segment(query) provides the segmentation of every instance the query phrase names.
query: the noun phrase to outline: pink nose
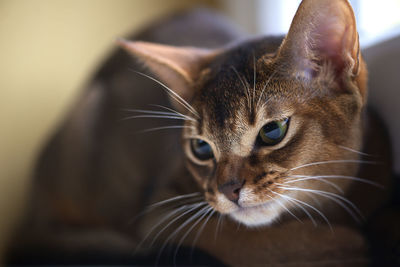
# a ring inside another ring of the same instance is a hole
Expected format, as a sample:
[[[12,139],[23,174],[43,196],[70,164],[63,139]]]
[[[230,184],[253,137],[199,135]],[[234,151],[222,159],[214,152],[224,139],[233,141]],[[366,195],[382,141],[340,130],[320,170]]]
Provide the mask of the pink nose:
[[[240,191],[244,184],[244,182],[235,180],[232,180],[218,187],[218,190],[222,193],[231,201],[237,204],[240,196]]]

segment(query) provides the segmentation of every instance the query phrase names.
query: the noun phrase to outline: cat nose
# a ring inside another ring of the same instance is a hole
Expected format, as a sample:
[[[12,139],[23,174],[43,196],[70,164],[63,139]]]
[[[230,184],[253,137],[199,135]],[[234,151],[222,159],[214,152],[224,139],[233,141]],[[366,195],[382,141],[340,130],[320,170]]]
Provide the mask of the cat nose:
[[[219,191],[225,195],[229,200],[237,204],[240,196],[240,191],[242,188],[244,184],[244,181],[242,181],[232,180],[218,187]]]

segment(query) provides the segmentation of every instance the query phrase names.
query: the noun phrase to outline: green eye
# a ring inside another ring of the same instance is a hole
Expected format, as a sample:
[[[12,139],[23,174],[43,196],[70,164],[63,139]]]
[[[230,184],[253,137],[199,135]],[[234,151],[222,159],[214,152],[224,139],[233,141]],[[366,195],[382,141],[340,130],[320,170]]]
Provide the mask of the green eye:
[[[285,136],[288,128],[289,122],[289,118],[288,118],[278,121],[274,121],[267,124],[262,127],[259,133],[259,135],[258,140],[260,145],[269,146],[275,145],[279,143]]]
[[[193,139],[189,142],[191,142],[191,149],[194,156],[201,160],[206,160],[210,159],[214,157],[213,152],[211,147],[208,143],[203,140],[199,139]]]

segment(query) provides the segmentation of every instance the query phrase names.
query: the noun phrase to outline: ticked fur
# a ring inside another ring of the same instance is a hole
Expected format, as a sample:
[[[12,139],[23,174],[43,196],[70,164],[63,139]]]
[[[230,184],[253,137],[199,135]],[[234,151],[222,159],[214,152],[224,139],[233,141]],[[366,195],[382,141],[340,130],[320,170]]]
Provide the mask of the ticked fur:
[[[146,43],[122,42],[122,46],[141,60],[172,89],[176,88],[196,112],[198,118],[186,121],[183,133],[183,143],[188,168],[204,192],[205,198],[214,209],[248,226],[268,225],[283,214],[307,206],[315,197],[321,203],[332,201],[338,189],[345,193],[352,179],[335,179],[334,184],[316,179],[305,179],[292,183],[298,176],[310,177],[327,176],[354,177],[357,172],[359,155],[346,151],[341,147],[348,147],[357,151],[361,149],[362,140],[361,121],[366,95],[366,71],[360,52],[353,11],[346,0],[328,1],[304,0],[300,6],[288,34],[283,40],[278,38],[263,38],[237,43],[224,49],[210,50],[196,50],[192,48],[161,46]],[[270,122],[282,120],[290,117],[289,129],[284,139],[278,144],[270,147],[257,145],[256,140],[261,128]],[[214,159],[200,162],[191,151],[190,139],[202,139],[212,147]],[[228,199],[221,190],[225,184],[242,183],[237,204]],[[177,103],[176,108],[190,115],[181,105]]]
[[[365,254],[365,243],[358,231],[335,223],[360,219],[357,207],[366,217],[381,204],[377,183],[384,184],[384,168],[371,171],[369,146],[381,149],[384,140],[368,132],[382,128],[366,120],[367,72],[360,53],[354,15],[348,2],[344,0],[303,0],[286,37],[265,37],[238,41],[240,35],[224,26],[222,22],[196,13],[174,17],[171,21],[156,24],[134,39],[150,42],[118,40],[119,44],[134,57],[128,57],[124,51],[118,51],[99,71],[67,119],[44,151],[37,168],[27,216],[14,244],[24,248],[42,247],[84,253],[88,250],[123,253],[131,257],[133,248],[147,252],[147,241],[151,250],[157,245],[163,249],[170,243],[185,244],[199,247],[229,265],[245,266],[302,262],[306,266],[333,258],[351,263]],[[290,118],[288,130],[282,141],[273,146],[262,146],[256,142],[260,130],[266,123]],[[204,140],[211,146],[214,156],[211,160],[199,160],[192,152],[190,142],[194,139]],[[237,202],[230,200],[223,188],[240,184]],[[177,120],[184,124],[154,125],[152,119]],[[164,88],[170,97],[170,102],[159,88]],[[219,218],[229,217],[221,227]],[[193,229],[199,230],[193,239],[190,235]],[[149,127],[145,134],[135,134]],[[142,73],[143,65],[150,73]],[[247,227],[238,228],[236,222]],[[154,201],[161,201],[147,208]]]

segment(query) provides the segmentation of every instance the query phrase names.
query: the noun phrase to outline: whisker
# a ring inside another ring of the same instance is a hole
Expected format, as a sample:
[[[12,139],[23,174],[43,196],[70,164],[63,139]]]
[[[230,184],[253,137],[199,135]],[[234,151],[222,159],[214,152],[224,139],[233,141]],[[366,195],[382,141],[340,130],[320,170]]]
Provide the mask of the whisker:
[[[240,80],[243,86],[246,90],[246,93],[248,105],[249,110],[253,109],[251,108],[250,93],[250,89],[248,85],[247,86],[239,73],[238,73],[237,69],[233,66],[231,66],[231,70],[232,68],[233,70],[236,74]]]
[[[127,224],[131,224],[139,218],[148,213],[164,205],[171,204],[179,205],[180,206],[184,204],[191,204],[190,201],[195,201],[204,200],[203,196],[198,195],[196,198],[195,192],[191,194],[178,196],[158,202],[148,206],[142,211],[134,217]],[[195,195],[193,196],[188,196],[190,195]],[[171,208],[175,208],[177,207],[173,207]],[[176,202],[179,201],[181,202]]]
[[[135,109],[124,109],[124,111],[140,113],[144,114],[159,115],[164,115],[178,117],[186,118],[188,120],[196,122],[196,120],[195,119],[191,117],[175,111],[172,109],[168,109],[172,111],[172,112],[159,111],[155,110],[151,110]],[[164,106],[157,105],[151,105],[153,106],[162,107]],[[166,108],[168,107],[163,107]]]
[[[207,202],[201,202],[196,205],[183,213],[176,217],[172,220],[157,233],[150,244],[150,248],[151,247],[153,246],[155,242],[158,238],[168,227],[181,218],[187,214],[198,208],[207,204]]]
[[[135,109],[124,109],[124,111],[133,112],[148,114],[166,115],[178,116],[178,114],[173,112],[158,111],[154,110]],[[182,117],[184,117],[183,115]]]
[[[188,115],[186,115],[177,111],[173,109],[162,105],[156,104],[150,104],[150,106],[161,108],[176,114],[187,118],[193,121],[197,122],[198,121],[194,118]]]
[[[177,196],[154,203],[147,207],[149,208],[153,208],[158,207],[171,202],[182,199],[193,197],[201,195],[201,193],[199,192],[193,192],[195,193],[191,193]]]
[[[159,250],[157,257],[157,262],[163,251],[169,242],[171,240],[175,237],[177,233],[178,233],[191,222],[203,214],[206,214],[210,208],[208,205],[205,207],[204,207],[198,211],[184,222],[175,230],[165,239],[160,249]]]
[[[238,221],[237,223],[237,227],[236,232],[239,231],[241,224],[242,224],[241,221]]]
[[[185,100],[175,92],[163,83],[156,79],[148,75],[138,71],[134,70],[132,70],[132,71],[149,79],[157,83],[163,87],[171,97],[184,107],[186,109],[196,116],[198,118],[200,118],[199,113]]]
[[[356,150],[351,148],[340,145],[337,146],[348,151],[353,152],[355,153],[363,156],[376,157],[376,156],[366,153],[359,151]]]
[[[303,223],[298,217],[289,210],[290,209],[286,207],[282,202],[275,198],[270,197],[272,196],[266,195],[270,198],[277,203],[282,207],[292,216],[298,221],[302,223]],[[273,191],[271,190],[267,188],[269,191]]]
[[[183,206],[176,209],[172,211],[165,215],[162,219],[149,230],[145,236],[137,246],[135,253],[135,254],[146,241],[154,231],[156,229],[167,220],[179,212],[187,209],[192,210],[198,207],[199,205],[197,202],[196,204],[188,205]]]
[[[288,200],[290,201],[297,206],[308,216],[315,227],[317,226],[317,223],[313,217],[307,210],[307,209],[302,206],[302,205],[298,203],[293,200],[292,199],[292,198],[288,196]]]
[[[284,198],[288,198],[292,199],[292,200],[300,203],[310,208],[319,214],[325,221],[328,225],[332,232],[333,232],[333,230],[332,226],[327,218],[321,211],[309,204],[303,201],[297,199],[293,197],[285,196],[287,195],[280,194],[276,192],[271,190],[273,193],[278,195]]]
[[[378,162],[372,161],[354,160],[329,160],[331,161],[327,161],[315,162],[306,164],[290,169],[290,171],[296,170],[302,168],[317,165],[327,164],[342,163],[350,163],[367,164],[378,164]]]
[[[218,213],[218,218],[216,227],[214,237],[214,241],[218,240],[217,239],[217,236],[219,232],[219,228],[221,227],[221,223],[223,215],[220,213]]]
[[[212,209],[212,206],[211,208],[211,212],[207,211],[205,215],[208,213],[208,215],[207,217],[201,226],[197,231],[197,233],[193,241],[192,242],[192,247],[190,257],[191,259],[193,256],[194,248],[197,242],[197,241],[201,234],[204,230],[205,227],[208,222],[209,221],[216,211],[217,210]],[[204,218],[200,218],[199,223],[202,219]],[[186,235],[187,237],[187,234]]]
[[[318,179],[346,179],[350,180],[364,183],[372,185],[380,188],[384,188],[384,186],[378,183],[362,178],[352,176],[338,175],[319,175],[315,176],[299,175],[293,175],[292,177],[297,177],[301,179],[298,179],[285,182],[287,183],[291,183],[295,181],[297,181],[313,179],[317,178]]]
[[[279,185],[283,185],[284,186],[285,184],[297,182],[307,180],[314,180],[322,182],[327,184],[331,186],[336,189],[336,190],[342,194],[344,194],[344,192],[342,188],[341,188],[336,184],[330,181],[323,179],[319,179],[316,177],[312,178],[299,179],[291,180],[287,181],[282,184],[281,184],[276,183]],[[291,176],[287,178],[290,178],[295,176]]]
[[[144,133],[156,131],[160,130],[169,129],[183,129],[181,128],[195,129],[195,127],[193,126],[177,125],[171,125],[173,126],[169,126],[157,127],[148,129],[139,131],[136,133]]]
[[[188,119],[183,117],[177,116],[172,116],[150,115],[134,115],[136,116],[131,116],[121,119],[123,122],[123,120],[127,120],[139,118],[153,118],[168,119],[185,120],[187,121]]]
[[[318,205],[318,207],[321,207],[321,203],[315,196],[308,192],[304,192],[306,195],[312,199],[312,201]]]
[[[302,206],[298,203],[293,200],[292,199],[291,197],[287,196],[288,197],[287,200],[299,207],[301,209],[302,209],[305,214],[309,217],[312,222],[314,226],[317,226],[317,223],[316,222],[309,212]],[[302,224],[303,222],[301,220],[296,217],[298,221],[299,219]],[[275,192],[270,189],[267,190],[271,191],[273,193],[274,193]],[[286,210],[292,214],[292,216],[294,216],[288,209]],[[276,193],[275,191],[276,194],[280,194],[278,193]]]
[[[274,76],[276,75],[277,71],[276,69],[271,75],[265,84],[257,102],[256,108],[257,107],[258,107],[264,93],[266,88],[269,84]]]
[[[353,218],[353,219],[359,223],[360,221],[356,214],[352,211],[345,205],[342,203],[344,202],[350,205],[359,215],[361,219],[365,219],[364,218],[361,212],[354,203],[347,199],[339,195],[329,192],[318,190],[309,189],[294,187],[281,187],[279,188],[288,190],[297,191],[303,191],[313,193],[327,198],[330,199],[345,209]]]

